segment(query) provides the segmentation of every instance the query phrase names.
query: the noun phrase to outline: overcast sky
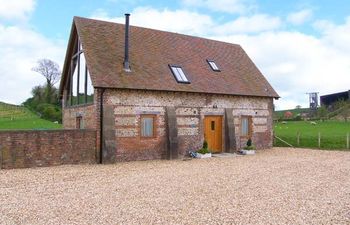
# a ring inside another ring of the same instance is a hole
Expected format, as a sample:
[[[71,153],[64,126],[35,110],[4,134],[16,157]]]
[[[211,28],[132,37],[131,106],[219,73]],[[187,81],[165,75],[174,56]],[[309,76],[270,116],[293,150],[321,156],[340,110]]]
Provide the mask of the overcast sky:
[[[185,0],[173,1],[119,0],[63,0],[59,1],[37,0],[0,0],[0,100],[9,103],[20,104],[29,97],[31,89],[36,85],[45,83],[44,78],[32,71],[38,59],[45,58],[52,59],[62,66],[73,16],[80,16],[120,22],[124,22],[124,13],[131,13],[130,24],[134,25],[204,37],[240,44],[245,50],[282,98],[275,102],[277,109],[288,109],[300,105],[304,107],[308,106],[308,96],[304,93],[311,92],[317,92],[321,95],[349,90],[350,86],[350,2],[346,0],[293,0],[288,1],[272,0]]]

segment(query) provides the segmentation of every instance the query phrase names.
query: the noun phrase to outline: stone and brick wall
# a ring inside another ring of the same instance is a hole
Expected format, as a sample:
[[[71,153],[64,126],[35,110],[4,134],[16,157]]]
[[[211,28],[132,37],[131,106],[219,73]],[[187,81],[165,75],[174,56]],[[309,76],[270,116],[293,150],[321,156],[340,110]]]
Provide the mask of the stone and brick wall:
[[[8,169],[13,168],[21,168],[41,166],[48,166],[64,164],[91,163],[96,163],[96,130],[49,130],[45,131],[0,131],[0,168]]]
[[[97,121],[96,107],[93,103],[88,105],[80,105],[68,107],[64,107],[63,112],[63,125],[64,129],[76,129],[76,123],[77,117],[81,117],[82,121],[82,127],[80,128],[89,129],[96,129],[96,119]]]
[[[225,109],[230,108],[232,112],[235,130],[236,144],[236,150],[241,149],[245,144],[248,138],[240,136],[240,120],[242,116],[251,116],[253,133],[252,138],[253,142],[259,150],[272,147],[272,106],[273,102],[272,98],[254,97],[243,97],[223,95],[203,94],[172,92],[129,90],[123,90],[109,89],[105,92],[104,105],[112,105],[114,109],[115,121],[116,157],[117,161],[132,160],[157,159],[166,157],[167,151],[166,109],[167,106],[176,107],[176,116],[178,132],[178,137],[179,155],[186,155],[190,150],[196,150],[200,148],[204,140],[203,122],[206,115],[220,115],[224,117],[225,113]],[[144,138],[140,137],[140,117],[145,114],[150,114],[155,115],[156,121],[156,137],[152,138]],[[225,142],[225,130],[223,130],[223,146]],[[223,129],[226,129],[223,123]],[[225,145],[222,150],[225,151]]]
[[[110,110],[113,118],[104,121],[104,125],[109,127],[106,131],[109,137],[106,143],[110,145],[111,141],[110,131],[115,132],[115,155],[113,160],[120,161],[158,159],[167,158],[168,152],[168,141],[166,114],[166,107],[174,107],[176,116],[178,145],[178,152],[180,156],[185,155],[190,151],[198,150],[202,145],[204,138],[203,122],[206,115],[219,115],[223,117],[222,132],[223,151],[228,151],[226,138],[227,133],[225,129],[229,129],[225,125],[225,110],[232,114],[232,119],[234,126],[233,130],[235,143],[234,149],[238,150],[245,146],[247,138],[240,135],[241,116],[250,116],[252,123],[252,140],[257,149],[272,148],[272,123],[273,99],[265,97],[250,97],[208,94],[203,94],[175,92],[110,89],[105,89],[103,100],[104,108]],[[96,157],[99,161],[100,153],[99,154],[100,129],[100,105],[101,89],[95,89],[95,99],[93,105],[66,107],[63,111],[64,128],[76,128],[76,116],[82,116],[84,127],[89,128],[96,129],[97,134],[96,151]],[[141,115],[154,115],[155,121],[156,135],[152,138],[143,138],[140,134],[140,125]],[[105,157],[109,157],[110,152],[106,150]]]
[[[77,117],[80,117],[82,121],[82,127],[80,128],[87,129],[95,129],[97,137],[96,144],[96,150],[95,155],[97,162],[100,162],[100,123],[100,101],[101,89],[96,89],[95,87],[94,92],[94,99],[93,103],[87,104],[78,105],[70,106],[66,106],[63,101],[62,110],[62,120],[64,129],[77,129]],[[65,99],[67,98],[67,92],[64,92],[63,100]]]

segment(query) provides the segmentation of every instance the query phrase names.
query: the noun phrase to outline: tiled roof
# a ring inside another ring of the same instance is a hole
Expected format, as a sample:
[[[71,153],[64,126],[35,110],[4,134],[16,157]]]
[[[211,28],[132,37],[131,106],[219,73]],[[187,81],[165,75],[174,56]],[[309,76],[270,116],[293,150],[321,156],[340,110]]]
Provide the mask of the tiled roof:
[[[75,16],[73,24],[76,28],[83,47],[93,86],[99,87],[174,91],[208,93],[256,96],[279,97],[271,86],[242,48],[238,45],[202,38],[134,26],[130,26],[129,53],[131,72],[125,72],[123,68],[124,50],[124,25],[120,24],[83,18]],[[189,80],[189,84],[178,83],[169,68],[169,64],[181,65]],[[206,59],[214,60],[221,72],[213,72]]]

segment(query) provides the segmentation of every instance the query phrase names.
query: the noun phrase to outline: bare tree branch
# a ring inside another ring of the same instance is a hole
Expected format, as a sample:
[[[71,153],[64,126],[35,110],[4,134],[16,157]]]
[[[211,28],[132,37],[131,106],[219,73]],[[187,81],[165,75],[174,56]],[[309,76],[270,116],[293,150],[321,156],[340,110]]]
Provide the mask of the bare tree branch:
[[[41,59],[37,61],[37,66],[32,68],[32,70],[42,75],[46,78],[47,84],[48,85],[51,87],[59,81],[60,79],[61,72],[58,64],[55,62],[49,59]]]

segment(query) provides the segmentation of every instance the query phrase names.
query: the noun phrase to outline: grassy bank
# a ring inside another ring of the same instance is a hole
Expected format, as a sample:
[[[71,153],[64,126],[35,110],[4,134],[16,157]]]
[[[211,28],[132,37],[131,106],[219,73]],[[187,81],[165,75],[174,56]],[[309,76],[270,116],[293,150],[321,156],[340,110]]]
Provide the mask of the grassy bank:
[[[62,125],[49,121],[42,119],[37,115],[32,112],[26,108],[22,106],[14,105],[0,102],[0,130],[27,129],[58,129],[62,128]]]

